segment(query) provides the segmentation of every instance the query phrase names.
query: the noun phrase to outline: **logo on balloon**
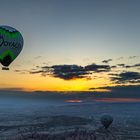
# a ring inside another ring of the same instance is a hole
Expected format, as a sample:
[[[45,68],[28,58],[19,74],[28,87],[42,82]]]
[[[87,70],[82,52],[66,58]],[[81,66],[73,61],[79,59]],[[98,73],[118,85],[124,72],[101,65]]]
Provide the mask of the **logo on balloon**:
[[[19,43],[13,42],[5,41],[3,36],[0,36],[0,47],[5,46],[5,47],[10,46],[8,47],[16,48],[21,47],[21,44]]]

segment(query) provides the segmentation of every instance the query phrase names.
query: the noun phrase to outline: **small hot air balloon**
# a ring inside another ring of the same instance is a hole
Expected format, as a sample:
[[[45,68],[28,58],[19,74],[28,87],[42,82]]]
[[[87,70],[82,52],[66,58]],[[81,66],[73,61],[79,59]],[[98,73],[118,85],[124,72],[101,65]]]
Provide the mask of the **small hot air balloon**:
[[[23,38],[20,32],[12,27],[8,26],[3,26],[5,25],[1,26],[0,27],[0,62],[4,67],[3,69],[7,70],[9,69],[8,67],[15,59],[19,54],[21,51],[23,47]]]
[[[103,115],[100,120],[102,124],[106,129],[110,126],[113,121],[113,117],[109,115]]]

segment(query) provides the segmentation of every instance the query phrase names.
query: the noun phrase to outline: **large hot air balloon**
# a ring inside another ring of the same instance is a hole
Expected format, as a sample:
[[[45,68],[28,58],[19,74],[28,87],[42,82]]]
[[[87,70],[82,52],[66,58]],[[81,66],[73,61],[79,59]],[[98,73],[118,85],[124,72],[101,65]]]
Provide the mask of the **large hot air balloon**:
[[[3,26],[5,25],[1,26],[0,27],[0,62],[4,67],[4,69],[8,69],[8,67],[15,59],[19,54],[21,51],[23,47],[23,38],[20,32],[12,27],[8,26]]]

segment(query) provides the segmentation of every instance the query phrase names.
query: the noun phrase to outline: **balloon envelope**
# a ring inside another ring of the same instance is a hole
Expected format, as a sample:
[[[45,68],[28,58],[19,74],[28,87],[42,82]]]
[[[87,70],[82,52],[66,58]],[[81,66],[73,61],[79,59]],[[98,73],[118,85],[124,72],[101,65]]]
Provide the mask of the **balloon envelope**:
[[[17,30],[9,26],[0,26],[0,61],[2,65],[7,67],[8,66],[12,63],[19,54],[21,51],[23,47],[23,38],[20,32]]]
[[[109,115],[103,115],[101,118],[101,122],[103,126],[107,129],[111,124],[113,121],[113,117]]]

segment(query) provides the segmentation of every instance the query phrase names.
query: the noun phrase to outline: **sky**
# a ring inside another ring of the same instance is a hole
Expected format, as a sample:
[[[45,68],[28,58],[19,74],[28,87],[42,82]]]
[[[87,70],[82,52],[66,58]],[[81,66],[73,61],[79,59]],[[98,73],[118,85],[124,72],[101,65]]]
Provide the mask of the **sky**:
[[[1,0],[0,9],[0,25],[9,25],[19,30],[23,36],[24,40],[24,46],[22,51],[13,63],[9,66],[10,70],[6,71],[0,70],[0,88],[6,88],[23,89],[29,91],[34,91],[38,90],[43,91],[71,91],[106,90],[102,87],[112,86],[140,85],[140,79],[140,27],[139,29],[140,21],[140,1],[138,0],[85,0],[42,0],[38,1],[30,0]]]

